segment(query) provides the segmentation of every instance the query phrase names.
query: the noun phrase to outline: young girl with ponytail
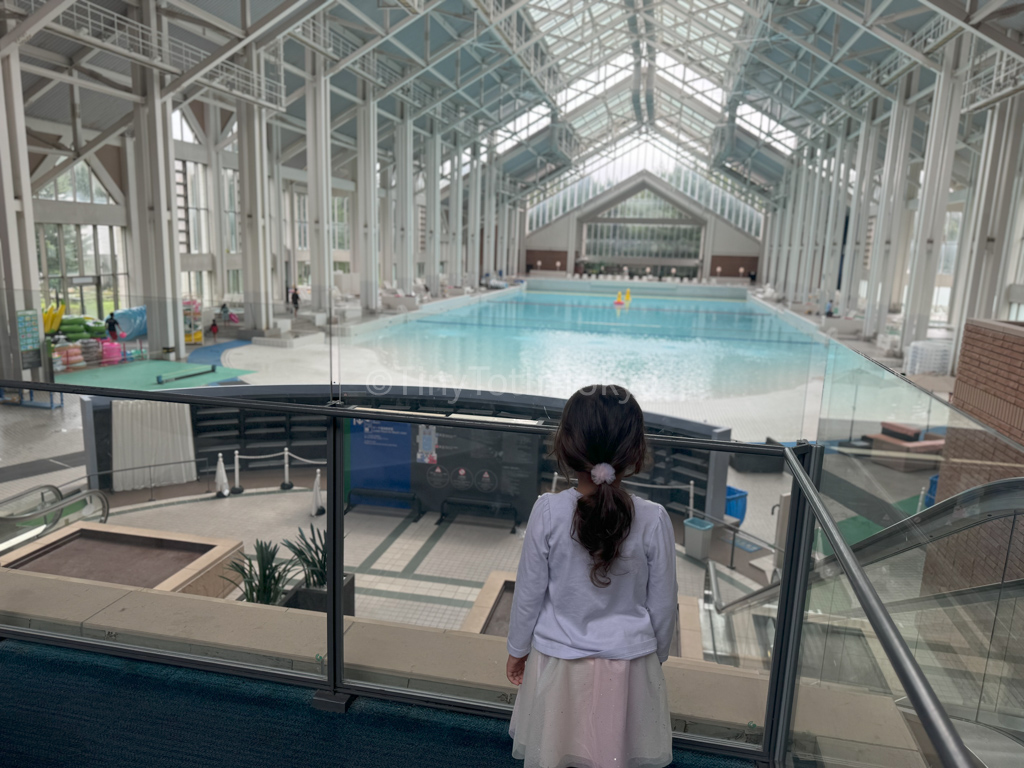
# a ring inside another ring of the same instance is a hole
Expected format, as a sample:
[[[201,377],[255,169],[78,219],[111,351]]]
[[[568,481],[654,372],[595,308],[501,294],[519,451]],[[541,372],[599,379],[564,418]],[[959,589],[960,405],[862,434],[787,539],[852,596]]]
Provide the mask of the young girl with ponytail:
[[[661,666],[667,657],[678,609],[673,528],[664,507],[629,494],[620,486],[623,477],[640,472],[646,457],[643,414],[633,395],[620,386],[602,385],[581,389],[567,401],[553,444],[562,473],[576,475],[577,487],[541,496],[535,504],[528,524],[518,572],[509,629],[507,676],[519,689],[510,727],[514,758],[525,759],[525,768],[659,768],[672,762],[671,729],[666,688]]]

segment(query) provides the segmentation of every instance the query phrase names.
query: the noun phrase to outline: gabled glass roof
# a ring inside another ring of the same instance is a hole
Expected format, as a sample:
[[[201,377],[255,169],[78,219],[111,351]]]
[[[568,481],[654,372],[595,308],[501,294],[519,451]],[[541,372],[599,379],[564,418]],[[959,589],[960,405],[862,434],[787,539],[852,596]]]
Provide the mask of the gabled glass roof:
[[[713,185],[722,181],[709,172],[713,134],[727,120],[723,111],[730,63],[746,15],[730,4],[705,0],[596,0],[583,3],[573,0],[530,0],[524,10],[555,62],[561,86],[554,99],[558,116],[572,127],[581,143],[569,184],[594,173],[595,163],[603,167],[621,160],[638,160],[637,151],[646,144],[652,146],[649,152],[671,158],[671,164],[701,171]]]

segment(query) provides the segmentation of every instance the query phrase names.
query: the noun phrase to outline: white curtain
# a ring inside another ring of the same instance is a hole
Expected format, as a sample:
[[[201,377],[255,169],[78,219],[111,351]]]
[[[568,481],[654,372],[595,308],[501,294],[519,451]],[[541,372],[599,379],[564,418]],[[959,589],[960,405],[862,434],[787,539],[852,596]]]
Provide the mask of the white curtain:
[[[187,404],[146,401],[116,400],[112,402],[113,488],[115,492],[191,482],[197,479],[190,409]]]

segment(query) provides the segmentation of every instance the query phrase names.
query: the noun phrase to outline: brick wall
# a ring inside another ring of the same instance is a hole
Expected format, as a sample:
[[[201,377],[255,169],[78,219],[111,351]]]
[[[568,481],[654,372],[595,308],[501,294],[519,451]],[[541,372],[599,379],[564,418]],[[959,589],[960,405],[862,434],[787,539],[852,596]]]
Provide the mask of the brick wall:
[[[960,353],[955,386],[951,401],[953,405],[1013,440],[1024,444],[1024,328],[1020,324],[989,321],[969,320],[965,327]]]
[[[759,256],[743,256],[713,255],[711,258],[710,271],[710,275],[715,276],[717,267],[722,267],[721,277],[740,278],[739,269],[743,268],[744,271],[743,276],[749,275],[750,271],[758,271]]]
[[[951,401],[952,405],[1017,443],[1024,442],[1024,329],[1020,325],[970,319],[965,326],[955,386]],[[1005,577],[1009,579],[1024,578],[1024,519],[1013,530],[1011,517],[969,529],[930,545],[927,550],[921,592],[927,594],[997,583]],[[1024,476],[1024,449],[985,431],[966,419],[951,417],[940,467],[936,499],[943,500],[973,487],[1002,479]]]

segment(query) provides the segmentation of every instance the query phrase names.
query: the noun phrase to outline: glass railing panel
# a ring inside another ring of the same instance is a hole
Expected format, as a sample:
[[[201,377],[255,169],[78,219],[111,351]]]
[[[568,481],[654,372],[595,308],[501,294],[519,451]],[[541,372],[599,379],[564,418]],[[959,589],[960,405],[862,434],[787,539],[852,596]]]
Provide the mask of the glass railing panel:
[[[154,391],[242,384],[253,387],[253,397],[274,397],[299,385],[322,387],[315,398],[326,398],[339,387],[364,387],[382,397],[406,396],[414,390],[443,388],[452,393],[452,410],[460,410],[464,393],[487,397],[496,392],[556,399],[596,381],[615,381],[631,389],[652,413],[716,424],[731,431],[731,439],[793,441],[814,436],[825,347],[813,324],[772,310],[745,295],[748,282],[738,274],[722,275],[722,286],[688,286],[661,267],[645,279],[622,284],[591,279],[547,281],[540,291],[511,282],[504,290],[443,284],[440,297],[428,300],[421,280],[406,296],[385,280],[379,310],[362,309],[359,274],[335,272],[330,292],[299,285],[298,313],[283,298],[264,306],[244,301],[240,293],[219,294],[194,274],[188,278],[192,293],[204,299],[126,295],[127,287],[114,282],[92,299],[52,279],[44,310],[35,314],[47,340],[35,350],[42,379],[63,385]],[[112,338],[105,323],[112,310],[116,323]],[[55,293],[67,302],[64,314],[54,303]]]
[[[324,672],[327,637],[325,616],[309,608],[326,602],[322,544],[326,518],[315,514],[328,503],[325,484],[327,418],[278,412],[258,404],[245,408],[67,394],[63,408],[8,407],[0,411],[0,444],[10,447],[29,431],[36,439],[22,461],[5,461],[0,494],[24,492],[25,487],[58,487],[64,499],[45,508],[0,518],[0,624],[149,649],[223,660],[318,677]],[[306,567],[292,554],[288,541],[306,556]],[[314,589],[304,591],[308,577]]]
[[[826,768],[833,766],[883,767],[936,765],[934,751],[898,679],[869,622],[864,617],[845,574],[834,560],[817,559],[811,571],[801,625],[797,680],[786,764],[792,766],[814,765]],[[816,540],[822,539],[823,531],[815,525]]]
[[[543,493],[573,494],[550,456],[550,437],[515,432],[516,421],[481,418],[479,427],[451,422],[453,426],[345,417],[345,571],[355,577],[355,614],[345,634],[344,678],[350,683],[443,694],[466,700],[510,706],[519,691],[505,679],[506,641],[520,557],[535,501]],[[664,671],[668,684],[673,726],[677,733],[696,734],[756,746],[762,742],[777,605],[764,605],[738,619],[717,616],[704,602],[708,561],[716,561],[727,582],[744,592],[770,583],[774,542],[733,546],[733,531],[718,510],[725,507],[728,455],[655,444],[653,452],[667,466],[646,468],[641,485],[626,486],[636,496],[664,504],[673,525],[678,593],[678,623]],[[766,482],[747,497],[738,543],[746,525],[758,521],[770,528],[778,490]],[[696,470],[698,463],[713,480],[700,483],[691,509],[689,483],[665,482],[675,464]],[[711,697],[693,697],[695,687],[716,693]],[[784,484],[780,467],[776,484]]]
[[[995,616],[991,643],[988,648],[975,719],[977,723],[1000,729],[1012,735],[1019,741],[1024,741],[1024,659],[1021,654],[1020,638],[1024,636],[1024,587],[1019,580],[1012,585],[1004,585],[1000,591],[998,600],[994,607]],[[971,720],[969,712],[966,719]]]
[[[894,373],[834,341],[829,346],[817,440],[826,446],[820,491],[824,502],[836,519],[848,543],[854,543],[949,498],[993,481],[1024,476],[1024,449]]]
[[[1016,611],[1018,599],[1024,594],[1024,570],[1019,553],[1024,550],[1024,531],[1020,527],[1020,516],[1011,511],[1005,517],[981,515],[959,519],[950,529],[902,552],[866,565],[865,570],[945,709],[959,722],[964,721],[999,727],[1024,739],[1024,670],[1012,639],[1020,623]]]

